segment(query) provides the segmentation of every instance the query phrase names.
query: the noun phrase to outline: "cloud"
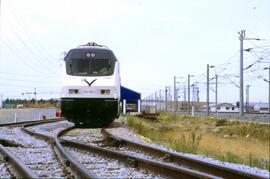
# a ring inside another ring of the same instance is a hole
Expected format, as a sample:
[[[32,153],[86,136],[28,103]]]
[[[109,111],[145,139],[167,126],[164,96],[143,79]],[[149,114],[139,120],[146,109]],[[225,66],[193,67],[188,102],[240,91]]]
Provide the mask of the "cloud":
[[[160,20],[167,22],[180,23],[190,23],[192,22],[192,18],[191,17],[179,16],[181,17],[173,16],[167,16],[169,17],[165,17]]]
[[[196,7],[199,8],[207,8],[210,6],[208,4],[200,1],[196,2],[191,3],[191,5]]]

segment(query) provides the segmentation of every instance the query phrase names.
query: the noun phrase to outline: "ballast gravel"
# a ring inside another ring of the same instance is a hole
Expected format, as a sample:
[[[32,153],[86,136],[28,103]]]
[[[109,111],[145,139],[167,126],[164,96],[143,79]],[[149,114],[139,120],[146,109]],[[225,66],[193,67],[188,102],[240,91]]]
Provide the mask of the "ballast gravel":
[[[37,139],[24,133],[19,127],[12,128],[8,127],[0,127],[0,140],[4,140],[13,145],[17,145],[17,147],[10,146],[8,150],[12,150],[24,161],[40,176],[38,177],[55,178],[64,177],[65,175],[62,171],[61,165],[54,155],[53,152],[48,143]],[[145,138],[137,134],[130,129],[123,127],[107,129],[114,135],[118,137],[147,145],[164,150],[177,153],[178,154],[206,162],[228,167],[242,171],[244,171],[268,178],[270,174],[268,171],[259,169],[254,167],[218,161],[201,155],[179,153],[160,145],[154,144],[149,141]],[[74,155],[82,159],[82,163],[93,169],[99,174],[104,173],[103,177],[111,177],[113,176],[119,178],[119,172],[121,173],[121,177],[126,178],[147,178],[160,177],[149,173],[148,171],[133,173],[122,169],[127,166],[119,166],[119,162],[115,163],[113,162],[109,164],[114,167],[106,167],[108,161],[104,159],[96,158],[96,161],[100,161],[99,165],[94,164],[93,160],[94,154],[86,153],[78,150],[70,149]],[[76,129],[69,132],[64,138],[66,139],[84,143],[89,143],[98,145],[100,141],[104,138],[101,133],[101,129]],[[31,127],[31,130],[50,136],[55,136],[61,129],[74,125],[66,121],[59,121],[61,122],[38,125]],[[0,158],[0,178],[10,178],[11,175],[5,163]],[[128,153],[132,155],[145,155],[144,158],[152,159],[146,154],[137,154],[141,152],[132,150]],[[116,149],[125,151],[130,149],[122,147]]]
[[[68,132],[63,136],[61,137],[64,139],[70,140],[83,143],[95,143],[100,141],[105,138],[104,137],[102,133],[100,128],[98,129],[74,129]]]
[[[223,162],[201,155],[190,154],[178,152],[160,145],[152,143],[142,136],[139,135],[132,130],[124,127],[117,127],[119,128],[114,128],[106,129],[110,132],[115,136],[124,139],[130,140],[134,142],[140,143],[151,146],[155,148],[161,149],[187,157],[202,161],[217,165],[223,166],[241,171],[243,171],[254,174],[264,177],[269,178],[270,174],[267,170],[258,169],[258,168],[244,165],[225,162]],[[101,129],[76,129],[67,133],[66,136],[63,136],[64,139],[70,140],[87,144],[88,143],[98,145],[100,140],[104,138],[101,133]],[[160,161],[165,162],[170,165],[176,166],[179,164],[170,163],[172,162],[167,162],[162,159],[153,158],[155,157],[141,152],[142,151],[132,149],[132,150],[124,146],[116,148],[112,147],[105,147],[108,148],[113,149],[132,155],[152,160],[156,160]]]
[[[102,178],[161,178],[161,176],[153,174],[152,172],[146,170],[142,170],[137,168],[131,167],[126,164],[121,163],[117,160],[104,157],[98,154],[92,153],[77,149],[68,147],[64,147],[75,156],[79,162],[96,175]]]
[[[44,141],[31,136],[23,132],[20,127],[11,128],[7,127],[0,127],[0,139],[8,142],[13,145],[6,148],[14,154],[20,159],[41,178],[52,178],[67,177],[63,172],[63,168],[61,164],[57,158],[50,144]],[[0,175],[1,178],[5,176],[4,175]],[[18,145],[15,148],[14,145]]]
[[[18,148],[12,147],[7,147],[7,149],[16,154],[16,156],[20,158],[23,162],[41,178],[50,178],[63,177],[67,176],[63,173],[63,169],[61,164],[55,156],[50,146],[49,147],[47,143],[47,146],[36,148],[26,148],[16,147]]]
[[[245,166],[247,165],[236,164],[232,163],[224,162],[219,161],[212,158],[206,157],[202,155],[189,154],[185,153],[177,152],[171,149],[169,149],[163,146],[149,142],[143,137],[137,134],[132,130],[124,127],[119,127],[121,128],[110,128],[109,130],[113,135],[118,137],[121,138],[133,141],[134,142],[141,143],[147,145],[164,150],[165,150],[181,155],[198,160],[199,160],[217,165],[223,166],[237,170],[242,171],[244,171],[248,173],[259,175],[263,177],[268,178],[270,177],[270,172],[269,172],[266,170],[259,169],[255,167]]]
[[[100,143],[102,146],[102,139],[104,139],[104,137],[102,133],[101,134],[101,129],[75,129],[71,131],[70,131],[64,136],[61,138],[68,140],[75,141],[73,142],[78,142],[86,144],[90,144],[99,146]],[[164,160],[161,158],[156,158],[155,156],[151,155],[150,155],[139,150],[138,150],[124,146],[118,147],[106,146],[105,148],[103,145],[103,148],[114,150],[127,154],[138,157],[153,160],[157,160],[161,162],[166,163],[170,165],[172,165],[174,164],[172,162],[168,162]],[[180,165],[176,164],[173,166],[178,166]]]
[[[7,166],[7,163],[3,161],[2,157],[0,160],[0,177],[3,178],[12,178],[12,175]]]
[[[71,123],[67,121],[58,121],[60,122],[48,123],[42,124],[31,127],[29,127],[27,128],[36,133],[40,133],[46,135],[46,136],[55,137],[59,131],[60,131],[66,128],[73,126],[73,123]]]

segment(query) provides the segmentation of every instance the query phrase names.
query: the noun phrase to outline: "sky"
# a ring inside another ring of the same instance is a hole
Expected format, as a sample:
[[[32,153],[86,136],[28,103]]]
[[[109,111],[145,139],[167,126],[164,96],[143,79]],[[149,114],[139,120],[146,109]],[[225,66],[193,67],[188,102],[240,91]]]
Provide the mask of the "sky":
[[[238,31],[246,30],[246,38],[258,38],[262,40],[244,40],[244,49],[251,49],[244,52],[244,86],[249,85],[249,101],[256,102],[268,102],[268,87],[269,83],[265,81],[269,79],[268,70],[263,70],[270,65],[270,0],[167,0],[56,0],[1,0],[0,37],[1,41],[0,52],[0,97],[5,98],[34,98],[32,93],[36,90],[38,99],[59,98],[61,85],[60,59],[62,53],[70,49],[89,42],[94,42],[108,46],[114,52],[120,63],[122,85],[141,93],[143,99],[160,91],[164,93],[165,86],[169,86],[172,95],[174,76],[177,76],[177,86],[179,99],[183,100],[187,85],[187,78],[188,74],[192,75],[191,82],[199,93],[200,101],[206,101],[206,72],[207,64],[214,67],[210,69],[210,79],[218,74],[218,102],[234,102],[239,101],[239,36]],[[210,80],[210,101],[215,101],[215,80]],[[191,99],[197,98],[191,89]]]

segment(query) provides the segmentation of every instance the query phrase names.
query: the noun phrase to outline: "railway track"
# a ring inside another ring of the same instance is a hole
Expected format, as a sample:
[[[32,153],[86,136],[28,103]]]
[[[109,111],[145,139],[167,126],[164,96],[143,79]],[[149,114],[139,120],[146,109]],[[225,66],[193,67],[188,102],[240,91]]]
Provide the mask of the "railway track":
[[[59,160],[64,167],[64,171],[68,173],[69,174],[71,178],[98,178],[97,176],[90,171],[86,169],[83,165],[81,165],[71,153],[67,152],[64,148],[60,143],[57,137],[58,133],[64,129],[67,129],[72,127],[73,125],[70,126],[66,125],[61,125],[57,124],[53,126],[48,126],[43,124],[36,127],[36,124],[31,124],[24,126],[23,130],[28,133],[35,136],[43,139],[44,140],[50,140],[53,145],[54,150],[57,155]]]
[[[13,154],[9,151],[2,145],[0,145],[0,171],[1,169],[0,175],[1,173],[1,178],[15,178],[19,177],[28,178],[37,178],[38,176],[34,173],[19,159]]]
[[[70,160],[76,160],[71,157],[63,155],[63,149],[57,145],[57,140],[54,140],[54,136],[58,133],[58,131],[71,126],[69,125],[72,123],[65,122],[63,126],[59,120],[55,121],[51,120],[52,121],[45,121],[30,123],[24,124],[26,123],[19,124],[23,126],[18,127],[18,124],[9,124],[7,129],[1,128],[3,136],[1,134],[2,142],[6,145],[3,149],[9,152],[8,161],[12,156],[12,166],[8,168],[17,169],[11,171],[11,176],[28,178],[98,178],[94,175],[93,175],[88,171],[82,171],[82,168],[80,164],[76,165],[71,165]],[[48,124],[55,122],[54,125]],[[5,136],[4,132],[8,132]],[[40,126],[37,128],[35,127]]]
[[[115,134],[118,129],[74,129],[71,124],[65,121],[47,124],[37,123],[22,124],[23,128],[10,124],[15,131],[16,129],[19,136],[27,133],[30,138],[22,137],[27,140],[10,141],[6,140],[0,142],[7,146],[0,146],[0,152],[3,157],[0,156],[0,168],[2,164],[4,173],[0,176],[23,176],[27,178],[41,178],[39,177],[50,178],[60,177],[69,178],[134,178],[263,178],[262,176],[251,174],[225,167],[212,164],[189,158],[178,153],[156,148],[145,144],[128,140]],[[35,151],[21,152],[21,148],[31,148]],[[14,159],[4,152],[6,150],[13,155],[16,153]],[[36,161],[28,162],[29,154],[33,160],[40,159],[36,164]],[[50,171],[42,170],[39,168],[50,168]],[[49,158],[50,162],[43,161],[44,158]],[[47,150],[47,154],[42,155],[44,150]],[[15,163],[20,163],[18,168]],[[23,133],[18,131],[23,130]]]
[[[132,158],[134,163],[139,163],[143,159],[148,162],[144,165],[148,165],[148,163],[160,163],[163,165],[161,168],[165,169],[167,173],[166,172],[165,176],[170,176],[169,171],[172,169],[176,172],[171,175],[171,177],[201,178],[266,178],[259,175],[252,174],[226,167],[212,164],[212,163],[205,162],[184,156],[178,153],[168,151],[151,146],[145,144],[132,141],[116,136],[110,131],[112,129],[102,129],[104,130],[96,129],[89,129],[84,132],[80,130],[76,132],[76,129],[72,131],[66,131],[64,137],[62,137],[62,141],[67,144],[71,143],[71,142],[83,148],[90,148],[86,150],[99,150],[103,149],[104,153],[110,153],[120,151],[121,154],[116,154],[124,156],[123,158],[127,159]],[[113,129],[116,134],[117,130]],[[162,171],[162,170],[163,169],[156,169]],[[177,172],[175,171],[177,168]],[[78,132],[80,135],[79,137]]]
[[[21,126],[28,124],[36,124],[52,122],[59,121],[59,120],[46,120],[42,121],[34,121],[29,122],[13,123],[1,125],[0,132],[1,136],[0,147],[0,174],[1,178],[35,178],[46,177],[46,175],[42,174],[42,170],[38,170],[43,167],[50,169],[50,167],[54,166],[49,163],[49,167],[44,165],[46,162],[42,161],[42,157],[38,162],[34,162],[32,159],[35,155],[39,154],[39,157],[46,153],[51,153],[50,149],[47,143],[43,141],[37,141],[21,131]],[[47,155],[43,159],[47,158],[50,160],[52,155]],[[50,175],[49,177],[57,177],[57,175]],[[32,157],[29,157],[30,154]]]
[[[112,177],[124,176],[125,179],[126,177],[145,178],[161,177],[168,178],[177,178],[181,177],[190,178],[217,178],[215,176],[185,168],[170,166],[160,162],[146,159],[141,157],[128,154],[124,153],[120,151],[108,149],[91,144],[86,144],[69,140],[62,138],[61,140],[63,145],[73,148],[77,148],[82,151],[86,151],[89,155],[91,153],[97,155],[105,156],[106,160],[102,163],[107,163],[107,161],[111,164],[115,162],[115,159],[119,161],[115,167],[109,166],[105,173],[109,170],[116,170],[120,165],[128,169],[128,170],[116,175],[112,172]],[[100,159],[94,156],[90,156],[95,160],[99,161]],[[59,133],[59,136],[66,132],[71,129],[69,129]],[[124,174],[128,171],[131,171],[131,174]],[[147,171],[152,173],[149,175],[145,173]],[[110,176],[102,175],[102,178]]]
[[[120,144],[129,150],[133,150],[137,152],[138,153],[142,153],[147,154],[147,157],[157,159],[163,162],[168,163],[174,165],[192,169],[219,177],[224,178],[236,178],[234,179],[242,178],[246,178],[244,179],[251,178],[265,178],[261,176],[249,173],[230,168],[229,167],[221,166],[206,162],[185,156],[178,153],[165,150],[157,148],[154,147],[146,144],[140,143],[125,139],[115,135],[107,129],[103,129],[102,131],[104,135],[108,137],[112,144],[113,143],[118,143]]]
[[[118,177],[127,178],[163,178],[160,175],[150,170],[144,170],[133,165],[131,160],[127,163],[124,161],[103,155],[98,152],[88,151],[81,147],[76,144],[72,145],[71,143],[59,142],[58,137],[54,137],[54,141],[56,145],[61,151],[60,151],[67,159],[68,166],[72,165],[74,166],[78,166],[76,170],[82,170],[78,173],[85,173],[84,176],[80,176],[83,178],[105,178],[103,177],[110,178],[120,178]],[[39,131],[39,133],[32,132],[35,130],[28,128],[25,129],[30,133],[42,137],[48,137],[46,134],[42,133],[42,130],[36,129],[35,131]],[[62,135],[59,132],[58,136]]]
[[[66,162],[69,167],[72,163],[73,166],[78,166],[76,170],[82,170],[78,173],[86,173],[83,177],[92,178],[101,178],[108,177],[113,178],[117,177],[130,178],[130,177],[137,178],[172,178],[181,177],[196,178],[200,175],[200,178],[216,178],[216,177],[203,173],[191,171],[190,169],[181,168],[175,168],[171,166],[164,165],[164,164],[133,156],[114,151],[107,150],[100,147],[90,146],[85,146],[82,144],[70,141],[63,141],[59,142],[58,137],[62,135],[63,132],[58,132],[62,130],[53,130],[54,132],[46,126],[44,129],[33,129],[31,126],[33,125],[28,125],[24,130],[31,134],[44,138],[53,138],[55,144],[62,155],[66,158],[72,158],[71,160],[69,159]],[[51,131],[50,135],[46,134],[48,130]],[[66,131],[71,129],[67,128]],[[57,132],[57,136],[55,135]]]

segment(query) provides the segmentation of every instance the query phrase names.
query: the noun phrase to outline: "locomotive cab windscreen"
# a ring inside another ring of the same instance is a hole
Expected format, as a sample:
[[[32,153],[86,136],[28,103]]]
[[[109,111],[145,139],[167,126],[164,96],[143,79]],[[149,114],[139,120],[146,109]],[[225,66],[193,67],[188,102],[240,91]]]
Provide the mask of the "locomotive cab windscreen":
[[[65,60],[66,66],[66,72],[68,75],[77,76],[108,76],[113,75],[114,71],[115,62],[115,58],[112,58],[110,54],[109,53],[105,53],[83,52],[72,52],[72,50]]]

